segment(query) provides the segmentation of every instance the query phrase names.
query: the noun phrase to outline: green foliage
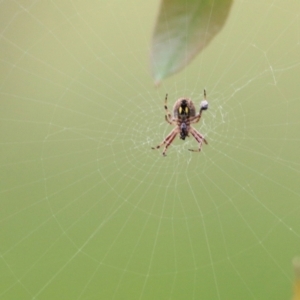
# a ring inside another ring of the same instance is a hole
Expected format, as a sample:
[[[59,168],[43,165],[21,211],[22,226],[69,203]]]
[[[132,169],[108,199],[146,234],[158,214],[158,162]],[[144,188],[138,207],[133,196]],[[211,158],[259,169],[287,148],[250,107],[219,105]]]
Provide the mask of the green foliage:
[[[155,83],[158,84],[161,80],[185,67],[212,39],[223,27],[229,13],[232,2],[232,0],[166,0],[162,0],[160,10],[154,32],[151,53],[151,67]]]

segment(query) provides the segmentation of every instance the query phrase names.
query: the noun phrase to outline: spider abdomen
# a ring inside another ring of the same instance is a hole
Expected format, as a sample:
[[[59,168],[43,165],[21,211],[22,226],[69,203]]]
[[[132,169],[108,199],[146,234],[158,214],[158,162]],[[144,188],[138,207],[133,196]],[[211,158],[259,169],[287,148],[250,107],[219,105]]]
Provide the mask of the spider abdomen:
[[[184,119],[188,118],[193,117],[196,115],[196,110],[194,104],[191,99],[187,98],[179,98],[175,103],[173,107],[173,115],[174,119]],[[186,110],[187,107],[187,112]]]

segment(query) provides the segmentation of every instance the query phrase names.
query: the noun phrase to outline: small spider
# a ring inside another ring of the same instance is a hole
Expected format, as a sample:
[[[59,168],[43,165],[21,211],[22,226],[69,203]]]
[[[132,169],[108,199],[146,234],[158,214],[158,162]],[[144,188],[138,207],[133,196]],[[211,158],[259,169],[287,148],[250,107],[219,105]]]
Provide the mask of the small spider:
[[[186,137],[189,137],[189,132],[195,139],[199,143],[198,150],[188,149],[190,151],[196,152],[200,152],[201,150],[202,143],[208,144],[206,140],[203,135],[199,133],[196,129],[190,125],[196,123],[200,120],[203,110],[208,110],[208,103],[206,100],[206,92],[204,89],[204,99],[201,103],[199,112],[196,116],[196,110],[194,105],[191,99],[187,98],[179,98],[175,103],[173,109],[173,119],[170,113],[167,106],[167,100],[168,94],[166,94],[164,107],[166,112],[165,116],[165,120],[171,125],[175,125],[176,126],[170,133],[163,141],[162,143],[155,147],[152,147],[152,149],[159,149],[162,145],[166,145],[163,151],[163,156],[166,156],[167,149],[176,137],[179,132],[180,134],[180,139],[185,140]]]

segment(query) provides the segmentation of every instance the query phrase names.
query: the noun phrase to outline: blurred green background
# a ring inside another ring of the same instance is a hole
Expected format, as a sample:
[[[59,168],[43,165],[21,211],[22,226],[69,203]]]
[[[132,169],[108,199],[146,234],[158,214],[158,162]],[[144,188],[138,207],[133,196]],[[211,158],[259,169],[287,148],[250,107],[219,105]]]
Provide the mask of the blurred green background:
[[[155,89],[149,70],[149,52],[152,32],[160,1],[32,1],[5,1],[0,3],[1,57],[0,84],[0,205],[0,299],[11,299],[291,299],[293,278],[291,259],[300,253],[300,155],[299,120],[300,102],[300,2],[291,0],[235,1],[225,28],[187,69],[163,82]],[[186,151],[197,146],[192,137],[184,142],[177,139],[169,149],[167,158],[150,148],[160,143],[172,128],[164,121],[164,95],[169,92],[169,107],[181,96],[192,97],[198,108],[205,87],[210,107],[196,128],[205,135],[209,143],[200,154]]]

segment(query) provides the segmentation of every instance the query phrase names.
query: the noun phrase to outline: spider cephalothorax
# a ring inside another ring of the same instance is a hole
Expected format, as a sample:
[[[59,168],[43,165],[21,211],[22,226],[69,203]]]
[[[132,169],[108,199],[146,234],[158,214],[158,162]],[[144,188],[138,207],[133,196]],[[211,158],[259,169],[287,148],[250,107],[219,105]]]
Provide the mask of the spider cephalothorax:
[[[165,157],[166,150],[173,141],[178,133],[180,134],[180,139],[185,140],[186,137],[189,137],[189,133],[195,138],[199,145],[198,150],[189,149],[190,151],[194,151],[198,152],[201,151],[201,147],[203,142],[207,144],[207,142],[202,134],[192,127],[191,124],[199,122],[203,110],[206,110],[208,107],[208,103],[206,100],[206,92],[204,89],[204,100],[201,102],[199,114],[196,114],[196,110],[194,105],[191,99],[187,98],[179,98],[175,103],[173,109],[173,118],[167,108],[167,94],[165,100],[165,105],[164,107],[166,112],[165,116],[165,120],[170,124],[176,126],[171,132],[164,140],[162,143],[155,147],[152,147],[152,149],[157,149],[164,145],[165,145],[163,153]]]
[[[188,129],[187,129],[188,127],[186,123],[184,122],[182,122],[180,126],[180,139],[185,140],[185,137],[189,136],[188,135]]]

